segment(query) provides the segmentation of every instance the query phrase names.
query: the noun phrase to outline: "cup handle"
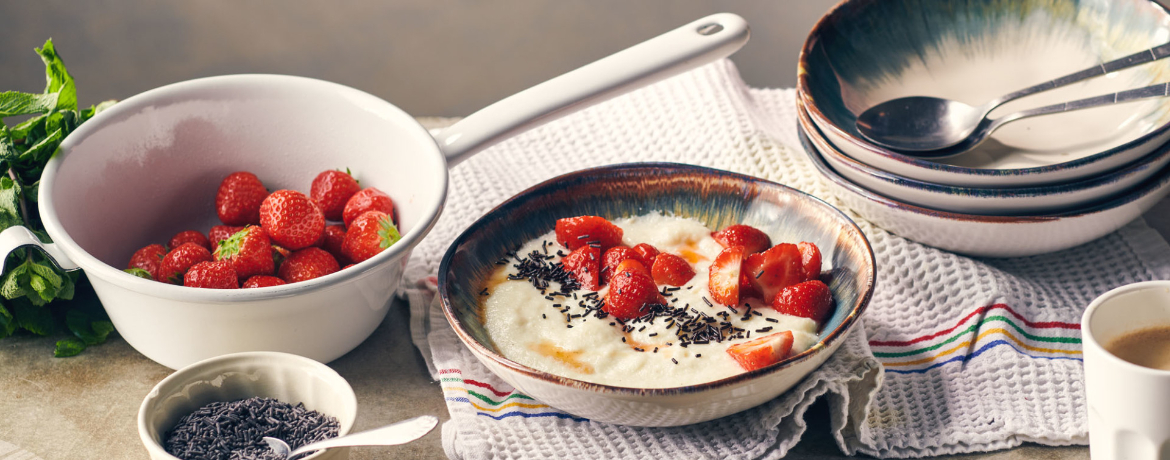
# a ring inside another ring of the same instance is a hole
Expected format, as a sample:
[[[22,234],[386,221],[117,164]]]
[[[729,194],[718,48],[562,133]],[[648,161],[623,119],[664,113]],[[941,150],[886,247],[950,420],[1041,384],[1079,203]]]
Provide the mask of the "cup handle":
[[[42,250],[51,262],[64,271],[71,271],[80,269],[57,245],[50,243],[43,243],[28,229],[22,226],[14,226],[0,232],[0,261],[4,260],[14,250],[27,246],[33,246]]]

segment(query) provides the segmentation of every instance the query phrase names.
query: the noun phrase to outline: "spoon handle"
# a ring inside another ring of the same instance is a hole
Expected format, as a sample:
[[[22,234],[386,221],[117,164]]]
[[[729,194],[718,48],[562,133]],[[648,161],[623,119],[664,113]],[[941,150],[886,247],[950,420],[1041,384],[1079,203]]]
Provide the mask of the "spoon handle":
[[[1102,106],[1111,105],[1149,98],[1170,96],[1170,82],[1129,90],[1062,103],[1021,111],[1006,115],[993,121],[988,130],[992,130],[1005,123],[1028,117],[1078,110]]]
[[[419,438],[431,431],[439,421],[435,416],[424,415],[379,428],[317,442],[303,446],[289,453],[288,458],[304,453],[335,447],[354,446],[390,446],[404,444]]]
[[[1022,97],[1057,88],[1119,70],[1162,59],[1170,55],[1170,42],[1162,45],[1076,72],[1024,89],[1005,95],[996,100],[989,103],[989,107],[996,107],[1002,104]]]

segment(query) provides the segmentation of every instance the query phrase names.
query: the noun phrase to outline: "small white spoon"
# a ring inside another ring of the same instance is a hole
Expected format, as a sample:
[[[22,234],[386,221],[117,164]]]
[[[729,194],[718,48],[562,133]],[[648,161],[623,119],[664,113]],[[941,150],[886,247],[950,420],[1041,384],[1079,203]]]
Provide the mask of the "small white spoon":
[[[336,447],[357,446],[388,446],[404,444],[420,438],[430,432],[438,424],[438,418],[430,415],[424,415],[379,428],[329,439],[308,444],[292,451],[286,442],[279,439],[271,437],[262,438],[269,446],[274,453],[287,459],[300,454]]]

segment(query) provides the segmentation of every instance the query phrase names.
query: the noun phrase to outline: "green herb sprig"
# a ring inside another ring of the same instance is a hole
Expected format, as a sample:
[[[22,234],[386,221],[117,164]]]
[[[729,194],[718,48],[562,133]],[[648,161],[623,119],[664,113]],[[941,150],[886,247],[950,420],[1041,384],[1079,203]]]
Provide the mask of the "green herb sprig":
[[[22,225],[30,229],[44,242],[51,242],[36,212],[36,201],[40,178],[46,164],[58,150],[61,141],[85,121],[112,105],[115,101],[107,101],[86,109],[79,109],[75,83],[49,39],[42,48],[34,49],[45,64],[47,85],[42,95],[15,91],[0,92],[0,182],[0,231],[15,225]],[[77,355],[88,346],[103,343],[114,329],[112,324],[100,309],[88,308],[67,302],[72,299],[81,276],[80,272],[64,273],[47,260],[39,250],[21,249],[11,253],[4,262],[4,270],[0,282],[0,340],[22,330],[45,337],[65,328],[74,335],[57,342],[54,355],[60,357]],[[10,128],[4,121],[7,117],[29,117]]]

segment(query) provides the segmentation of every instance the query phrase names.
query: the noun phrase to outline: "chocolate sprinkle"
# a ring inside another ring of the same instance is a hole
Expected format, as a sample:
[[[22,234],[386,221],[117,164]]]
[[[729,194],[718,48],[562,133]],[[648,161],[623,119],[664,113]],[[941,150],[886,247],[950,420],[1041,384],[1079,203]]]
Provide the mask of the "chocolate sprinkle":
[[[169,454],[187,460],[199,459],[220,460],[253,459],[262,460],[279,459],[261,438],[267,436],[276,437],[287,442],[293,449],[312,442],[337,437],[339,426],[337,419],[307,409],[300,402],[296,406],[273,399],[255,397],[231,402],[212,402],[181,418],[175,426],[165,434],[163,445]]]

